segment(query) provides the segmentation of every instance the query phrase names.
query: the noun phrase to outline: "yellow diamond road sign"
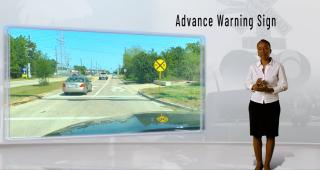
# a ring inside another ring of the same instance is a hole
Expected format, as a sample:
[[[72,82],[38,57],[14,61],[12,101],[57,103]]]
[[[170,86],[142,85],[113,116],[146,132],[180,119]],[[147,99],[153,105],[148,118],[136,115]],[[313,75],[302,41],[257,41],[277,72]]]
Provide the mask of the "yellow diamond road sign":
[[[156,71],[161,72],[165,71],[166,67],[166,62],[162,59],[157,59],[154,63],[154,67]]]

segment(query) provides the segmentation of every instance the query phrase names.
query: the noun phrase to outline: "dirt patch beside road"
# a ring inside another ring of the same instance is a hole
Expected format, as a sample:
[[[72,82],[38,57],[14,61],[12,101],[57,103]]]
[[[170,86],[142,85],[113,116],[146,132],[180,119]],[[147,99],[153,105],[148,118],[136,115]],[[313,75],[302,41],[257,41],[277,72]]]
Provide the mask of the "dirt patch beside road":
[[[133,90],[137,92],[143,89],[150,88],[164,87],[162,86],[161,86],[151,83],[140,84],[136,83],[129,83],[131,84],[126,84],[127,87],[132,89]]]

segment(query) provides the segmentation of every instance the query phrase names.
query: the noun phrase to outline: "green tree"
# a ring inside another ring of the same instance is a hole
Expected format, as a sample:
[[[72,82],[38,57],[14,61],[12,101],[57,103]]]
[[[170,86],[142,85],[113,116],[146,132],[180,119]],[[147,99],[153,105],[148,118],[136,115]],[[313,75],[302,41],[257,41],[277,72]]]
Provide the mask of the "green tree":
[[[21,77],[22,72],[22,68],[26,68],[29,62],[31,65],[31,75],[35,75],[41,79],[41,81],[42,81],[46,82],[47,78],[47,76],[53,74],[56,66],[56,62],[53,60],[49,60],[47,56],[46,56],[39,50],[37,50],[37,46],[34,42],[30,41],[30,39],[23,36],[19,36],[15,38],[11,36],[9,37],[10,41],[10,74],[11,78],[16,78]],[[44,66],[49,66],[45,70]],[[43,67],[41,64],[42,62],[44,65]],[[41,71],[45,71],[42,74]]]
[[[131,47],[133,48],[125,49],[125,51],[123,57],[123,67],[121,68],[126,69],[125,75],[124,73],[126,79],[135,79],[135,77],[134,73],[135,67],[133,63],[133,58],[144,51],[142,48],[138,47]]]
[[[184,70],[181,75],[182,78],[186,80],[192,80],[199,81],[200,79],[200,60],[199,55],[198,55],[194,53],[187,53],[183,61],[182,62],[183,70]]]
[[[165,75],[169,77],[169,78],[178,79],[180,78],[181,80],[181,77],[184,71],[184,67],[183,62],[185,54],[185,50],[183,48],[179,47],[172,47],[164,52],[163,51],[161,57],[166,61],[167,65],[167,67]]]
[[[138,83],[146,83],[153,82],[153,81],[156,77],[156,73],[153,67],[154,57],[155,57],[154,53],[148,54],[145,52],[140,52],[140,53],[136,55],[133,59],[133,64],[134,66],[133,73]]]
[[[85,66],[83,66],[75,65],[74,68],[74,70],[76,70],[81,74],[85,75],[86,71],[87,70]]]
[[[183,78],[189,80],[200,81],[200,57],[201,47],[199,42],[195,43],[188,43],[185,50],[185,59],[182,61],[183,63],[184,68],[183,69],[185,70],[182,75]]]
[[[22,36],[20,36],[16,38],[14,38],[10,36],[10,75],[12,78],[16,78],[21,77],[22,71],[21,73],[22,68],[26,67],[26,66],[28,62],[27,44],[28,42],[26,38]]]
[[[42,85],[47,85],[49,83],[47,78],[52,75],[55,71],[55,68],[56,64],[55,60],[51,60],[46,57],[39,57],[35,62],[35,68],[34,68],[36,75],[39,79],[39,84]]]
[[[156,59],[160,58],[165,60],[167,64],[167,69],[163,72],[162,76],[168,80],[187,80],[200,81],[200,58],[201,46],[199,42],[195,43],[190,43],[186,44],[186,48],[179,47],[172,47],[169,49],[162,51],[159,56],[154,50],[147,52],[140,48],[130,48],[125,50],[123,57],[123,66],[122,71],[124,68],[128,71],[125,74],[127,78],[135,80],[141,83],[151,82],[158,77],[158,73],[154,70],[153,65]]]
[[[199,54],[200,57],[200,55],[201,47],[200,42],[195,42],[197,43],[187,43],[186,48],[187,52],[191,52],[194,53]]]

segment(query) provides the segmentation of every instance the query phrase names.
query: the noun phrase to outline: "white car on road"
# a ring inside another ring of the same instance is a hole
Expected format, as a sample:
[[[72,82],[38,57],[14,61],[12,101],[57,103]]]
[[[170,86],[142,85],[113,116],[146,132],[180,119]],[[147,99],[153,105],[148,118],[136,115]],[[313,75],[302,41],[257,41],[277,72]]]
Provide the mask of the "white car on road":
[[[78,75],[72,75],[74,76],[70,76],[63,84],[63,91],[65,94],[74,93],[80,93],[87,94],[87,93],[92,91],[92,83],[87,77]]]
[[[99,75],[99,80],[107,80],[108,78],[107,73],[103,72],[102,71]]]

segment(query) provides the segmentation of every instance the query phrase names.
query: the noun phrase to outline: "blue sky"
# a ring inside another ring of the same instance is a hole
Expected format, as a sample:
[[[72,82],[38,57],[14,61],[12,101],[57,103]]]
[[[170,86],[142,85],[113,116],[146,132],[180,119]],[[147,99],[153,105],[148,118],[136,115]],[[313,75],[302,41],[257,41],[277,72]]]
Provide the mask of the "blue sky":
[[[101,32],[92,32],[57,30],[41,29],[19,28],[9,28],[8,32],[11,36],[16,37],[22,35],[28,38],[37,44],[37,48],[47,55],[50,58],[55,59],[57,58],[59,63],[62,59],[65,63],[65,57],[61,57],[61,51],[62,51],[62,56],[66,56],[70,66],[81,65],[81,63],[88,68],[94,68],[105,69],[112,71],[119,67],[123,62],[123,55],[125,48],[140,47],[148,51],[153,49],[159,54],[160,52],[173,47],[179,46],[184,48],[188,42],[189,43],[200,41],[200,37],[165,36],[161,35],[146,35],[113,33]],[[59,42],[62,38],[61,38],[63,34],[63,49],[61,50]]]

